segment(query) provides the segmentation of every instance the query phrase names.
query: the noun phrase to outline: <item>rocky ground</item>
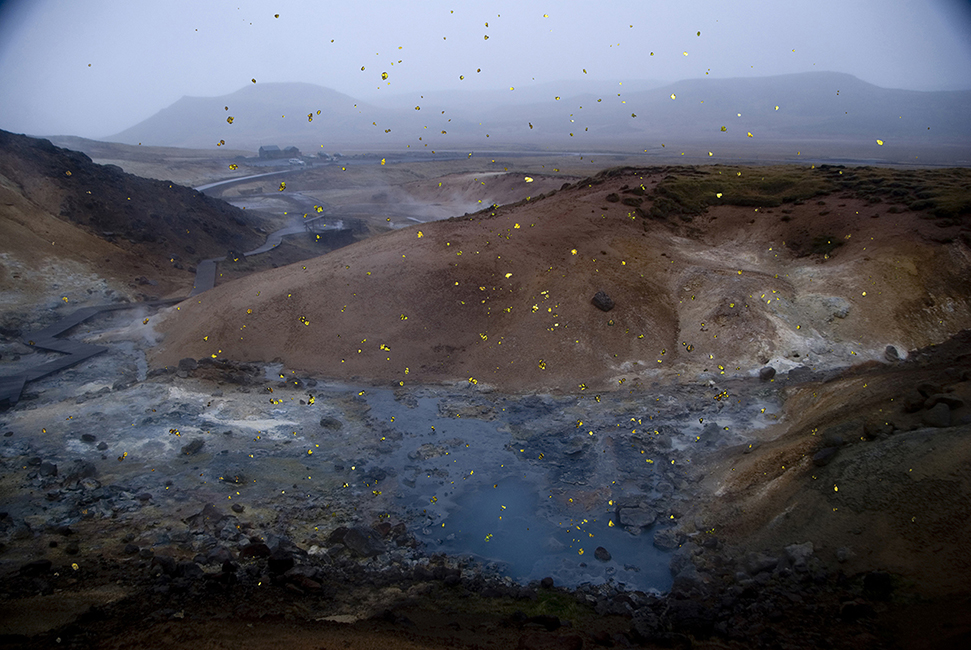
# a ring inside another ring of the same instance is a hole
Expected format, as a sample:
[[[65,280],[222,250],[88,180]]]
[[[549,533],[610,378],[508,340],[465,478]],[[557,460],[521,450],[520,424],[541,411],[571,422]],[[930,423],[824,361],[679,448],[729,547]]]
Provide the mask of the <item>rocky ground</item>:
[[[13,647],[166,647],[204,641],[214,647],[262,647],[284,634],[296,647],[406,645],[413,647],[892,647],[919,609],[947,603],[950,627],[921,632],[935,642],[967,635],[966,562],[959,551],[966,529],[969,387],[964,338],[889,362],[836,372],[635,388],[596,394],[504,394],[470,384],[398,388],[319,381],[280,366],[186,359],[175,368],[148,370],[146,324],[118,312],[83,326],[77,337],[111,343],[110,352],[66,373],[31,384],[23,402],[1,415],[2,444],[3,639]],[[532,574],[516,567],[517,547],[529,533],[504,527],[487,505],[479,516],[494,521],[496,553],[463,550],[461,530],[448,537],[469,496],[517,477],[523,478],[548,504],[509,513],[552,531]],[[883,422],[872,422],[869,405],[850,393],[854,383],[874,384]],[[912,511],[922,519],[906,531],[900,520]],[[628,541],[642,549],[624,558]],[[807,432],[809,419],[826,425]]]

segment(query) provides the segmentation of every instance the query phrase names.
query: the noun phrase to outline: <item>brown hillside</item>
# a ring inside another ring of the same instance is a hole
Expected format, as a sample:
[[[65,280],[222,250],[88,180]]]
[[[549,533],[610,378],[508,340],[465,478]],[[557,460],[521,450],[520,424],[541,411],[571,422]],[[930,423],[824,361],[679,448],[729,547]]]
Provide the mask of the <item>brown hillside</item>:
[[[147,179],[125,173],[118,166],[94,164],[85,154],[53,146],[51,142],[0,131],[0,173],[28,199],[51,214],[100,238],[113,240],[119,247],[137,254],[169,259],[176,255],[192,265],[200,259],[224,255],[229,250],[248,250],[261,244],[264,238],[248,223],[249,216],[243,211],[228,204],[172,182]]]
[[[803,365],[819,368],[848,365],[881,357],[888,343],[905,350],[939,341],[971,324],[969,269],[971,261],[961,209],[939,217],[890,205],[847,183],[840,169],[717,168],[615,169],[573,187],[468,218],[421,225],[367,240],[323,257],[224,285],[170,312],[161,326],[167,337],[153,362],[170,365],[187,356],[283,361],[288,368],[325,376],[400,383],[472,379],[507,389],[577,389],[654,376],[748,374],[769,362],[782,369]],[[605,290],[617,305],[608,314],[590,304],[596,291]],[[885,172],[863,169],[863,177]]]

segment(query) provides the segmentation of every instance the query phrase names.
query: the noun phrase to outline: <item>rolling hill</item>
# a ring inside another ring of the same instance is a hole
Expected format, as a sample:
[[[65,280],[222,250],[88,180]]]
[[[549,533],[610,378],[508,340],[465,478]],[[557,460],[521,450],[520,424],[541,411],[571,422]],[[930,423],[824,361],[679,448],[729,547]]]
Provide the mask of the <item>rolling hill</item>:
[[[554,148],[590,151],[602,146],[623,150],[661,150],[660,143],[695,142],[711,149],[748,148],[755,151],[768,142],[831,142],[864,145],[874,158],[882,153],[875,140],[959,147],[958,158],[971,158],[971,127],[965,118],[971,111],[971,91],[920,92],[880,88],[843,73],[822,72],[739,79],[691,79],[657,87],[653,82],[632,83],[612,89],[562,84],[575,94],[556,95],[555,83],[514,92],[466,93],[430,92],[427,97],[390,96],[377,107],[323,87],[300,83],[260,83],[219,98],[186,97],[136,126],[107,138],[118,142],[213,149],[222,140],[227,147],[256,149],[262,144],[295,144],[308,152],[322,147],[329,151],[340,148],[440,149],[473,147]]]

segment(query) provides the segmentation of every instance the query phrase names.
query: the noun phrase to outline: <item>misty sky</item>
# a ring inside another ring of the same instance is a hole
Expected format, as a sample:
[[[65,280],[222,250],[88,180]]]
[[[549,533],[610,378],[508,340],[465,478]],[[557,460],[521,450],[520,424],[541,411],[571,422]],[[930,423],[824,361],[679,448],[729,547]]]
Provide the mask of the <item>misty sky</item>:
[[[39,135],[70,134],[96,138],[119,132],[185,96],[218,96],[236,91],[252,81],[302,81],[323,85],[362,99],[440,89],[506,89],[562,80],[624,81],[771,75],[815,70],[845,72],[884,87],[926,90],[971,88],[971,4],[960,0],[716,0],[575,0],[336,2],[325,0],[254,1],[188,0],[19,0],[0,2],[0,129]]]

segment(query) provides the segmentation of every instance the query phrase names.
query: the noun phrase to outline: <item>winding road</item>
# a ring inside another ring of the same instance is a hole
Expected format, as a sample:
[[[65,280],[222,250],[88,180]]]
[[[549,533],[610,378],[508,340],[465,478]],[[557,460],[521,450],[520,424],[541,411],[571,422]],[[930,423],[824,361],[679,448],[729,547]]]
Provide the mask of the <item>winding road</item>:
[[[101,313],[143,306],[160,307],[179,303],[184,299],[171,299],[151,302],[118,303],[91,306],[79,309],[57,322],[47,327],[22,336],[21,340],[30,347],[62,353],[63,357],[39,364],[25,371],[9,375],[0,375],[0,409],[12,406],[18,402],[27,382],[37,380],[77,364],[89,358],[105,352],[108,348],[65,339],[59,337],[81,323]],[[217,263],[226,259],[221,257],[201,261],[197,266],[194,286],[188,297],[194,297],[214,287],[216,277]],[[285,236],[307,232],[307,225],[322,218],[318,216],[270,233],[264,245],[243,254],[248,257],[267,252],[279,246]],[[199,190],[221,184],[217,183],[194,189]]]

